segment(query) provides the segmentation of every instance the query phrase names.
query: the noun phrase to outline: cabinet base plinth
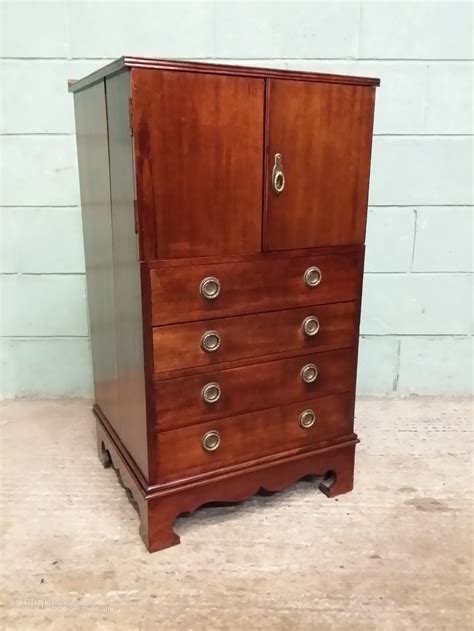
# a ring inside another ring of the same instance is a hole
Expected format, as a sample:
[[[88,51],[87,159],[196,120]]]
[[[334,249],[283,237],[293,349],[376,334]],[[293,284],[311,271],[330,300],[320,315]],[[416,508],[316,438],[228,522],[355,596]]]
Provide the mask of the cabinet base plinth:
[[[338,445],[296,455],[282,459],[231,472],[219,471],[214,477],[201,480],[192,478],[179,484],[158,486],[145,488],[124,455],[122,446],[118,446],[102,420],[103,415],[98,410],[94,409],[97,419],[97,439],[99,458],[105,467],[112,465],[117,471],[125,488],[129,490],[140,515],[140,533],[147,548],[150,552],[161,550],[180,543],[180,539],[173,529],[174,522],[180,514],[193,512],[202,505],[213,502],[240,502],[263,490],[269,492],[281,491],[305,476],[313,475],[324,478],[318,482],[320,490],[330,498],[351,491],[353,486],[355,447],[358,440],[354,439]]]

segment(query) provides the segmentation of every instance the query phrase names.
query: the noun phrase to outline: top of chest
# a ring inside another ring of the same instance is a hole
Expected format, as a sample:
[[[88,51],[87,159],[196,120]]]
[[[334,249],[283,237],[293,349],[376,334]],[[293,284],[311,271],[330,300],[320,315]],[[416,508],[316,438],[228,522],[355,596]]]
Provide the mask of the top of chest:
[[[313,72],[273,68],[265,68],[246,66],[188,61],[127,56],[122,57],[79,80],[71,81],[69,87],[72,92],[78,91],[92,84],[125,68],[142,68],[181,71],[191,71],[197,73],[221,74],[231,76],[243,76],[261,78],[297,79],[314,82],[347,84],[351,85],[380,86],[380,79],[374,78]]]

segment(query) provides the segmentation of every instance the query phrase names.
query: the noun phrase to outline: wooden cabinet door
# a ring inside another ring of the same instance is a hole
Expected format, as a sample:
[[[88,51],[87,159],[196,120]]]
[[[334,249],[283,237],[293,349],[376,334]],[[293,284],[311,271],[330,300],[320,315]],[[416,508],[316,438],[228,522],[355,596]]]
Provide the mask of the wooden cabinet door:
[[[267,120],[266,193],[265,244],[266,250],[281,250],[333,245],[364,243],[367,205],[375,88],[362,86],[286,80],[270,80],[267,93]]]
[[[132,69],[132,116],[136,163],[137,201],[143,258],[181,258],[236,253],[253,253],[261,250],[264,116],[264,79],[189,72],[145,69]]]

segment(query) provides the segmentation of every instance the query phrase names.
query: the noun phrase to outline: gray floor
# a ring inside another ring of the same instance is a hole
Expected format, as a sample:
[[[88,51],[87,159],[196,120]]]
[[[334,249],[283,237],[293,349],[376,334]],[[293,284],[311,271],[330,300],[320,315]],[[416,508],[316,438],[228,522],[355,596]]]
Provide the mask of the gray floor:
[[[177,523],[182,545],[149,556],[138,535],[138,519],[112,469],[104,470],[96,458],[94,426],[87,401],[44,402],[16,401],[2,404],[3,446],[3,557],[4,629],[62,629],[231,630],[270,629],[331,631],[341,629],[421,630],[472,629],[472,403],[465,400],[412,399],[408,400],[359,400],[356,427],[362,441],[358,453],[355,492],[330,501],[306,481],[271,497],[258,497],[236,506],[203,509]]]

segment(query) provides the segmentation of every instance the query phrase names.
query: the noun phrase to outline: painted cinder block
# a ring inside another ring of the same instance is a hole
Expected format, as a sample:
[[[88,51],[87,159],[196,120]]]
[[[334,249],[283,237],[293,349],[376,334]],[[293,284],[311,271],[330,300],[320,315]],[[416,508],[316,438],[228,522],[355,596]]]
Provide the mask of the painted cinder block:
[[[358,2],[342,2],[337,0],[332,2],[281,2],[277,3],[259,2],[254,3],[230,2],[215,2],[215,56],[225,58],[340,58],[356,57],[357,49],[359,12]]]
[[[426,64],[421,63],[385,62],[369,63],[361,61],[357,61],[355,66],[356,74],[364,76],[375,76],[380,78],[381,84],[376,93],[376,100],[374,124],[374,134],[419,134],[423,132],[423,124],[426,105],[427,73]]]
[[[3,273],[30,273],[34,274],[47,273],[85,273],[85,267],[81,214],[79,208],[2,208],[1,212],[4,219],[2,229],[2,241],[5,245],[5,254],[2,253]]]
[[[385,395],[393,393],[397,386],[399,341],[396,337],[370,337],[362,336],[360,340],[359,351],[357,381],[357,393],[361,395]]]
[[[214,54],[214,2],[144,2],[140,1],[132,2],[111,1],[107,2],[92,2],[82,1],[68,3],[71,49],[71,57],[118,57],[124,54],[161,57],[208,57]]]
[[[29,136],[14,135],[2,137],[3,148],[0,157],[0,165],[3,177],[0,193],[0,205],[7,206],[75,206],[79,204],[77,161],[74,136]]]
[[[428,85],[427,90],[425,119],[423,132],[434,134],[473,134],[473,78],[474,68],[472,62],[450,62],[448,63],[432,63],[428,65]]]
[[[0,278],[0,294],[2,298],[1,323],[2,335],[8,337],[61,336],[88,336],[88,326],[86,310],[86,287],[84,275],[39,275],[5,275]]]
[[[471,175],[472,165],[472,139],[468,137],[380,137],[374,137],[369,200],[369,205],[471,205],[473,196]]]
[[[0,94],[2,113],[0,124],[2,133],[15,134],[33,133],[37,134],[60,133],[70,134],[75,132],[73,101],[72,94],[68,93],[67,80],[80,78],[104,65],[104,61],[28,60],[3,60],[0,65],[0,78],[2,89]]]
[[[23,397],[93,397],[92,365],[89,339],[84,338],[4,338],[0,341],[2,372],[0,383],[0,397],[6,398]]]
[[[411,208],[370,208],[368,214],[366,240],[365,272],[406,272],[410,269],[412,258],[415,224],[415,210]]]
[[[364,335],[458,335],[470,334],[472,326],[472,278],[467,274],[446,273],[442,274],[375,274],[367,273],[364,278],[361,330]]]
[[[359,58],[375,59],[472,59],[472,5],[470,1],[446,0],[437,1],[421,0],[384,1],[362,0],[361,5]]]
[[[400,374],[398,387],[401,394],[436,395],[442,394],[451,395],[467,395],[473,393],[473,337],[451,337],[412,337],[402,338],[400,357]]]
[[[19,249],[20,238],[16,229],[17,224],[14,216],[9,208],[0,208],[0,274],[18,273],[20,264]]]
[[[0,4],[0,20],[2,24],[0,45],[2,57],[23,57],[38,58],[42,57],[61,58],[67,57],[69,49],[66,22],[66,2],[45,1],[27,2],[15,0],[3,0]]]
[[[413,270],[423,272],[431,272],[435,271],[444,272],[471,272],[474,267],[473,255],[474,229],[474,209],[470,207],[417,208],[416,236],[414,253]]]

